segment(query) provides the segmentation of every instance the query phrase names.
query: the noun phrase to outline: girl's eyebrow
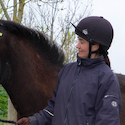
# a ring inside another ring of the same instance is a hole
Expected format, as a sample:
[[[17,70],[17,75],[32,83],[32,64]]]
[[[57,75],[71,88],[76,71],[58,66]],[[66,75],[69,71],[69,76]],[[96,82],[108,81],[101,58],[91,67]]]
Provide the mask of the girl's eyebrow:
[[[83,38],[78,36],[78,39],[82,39]]]

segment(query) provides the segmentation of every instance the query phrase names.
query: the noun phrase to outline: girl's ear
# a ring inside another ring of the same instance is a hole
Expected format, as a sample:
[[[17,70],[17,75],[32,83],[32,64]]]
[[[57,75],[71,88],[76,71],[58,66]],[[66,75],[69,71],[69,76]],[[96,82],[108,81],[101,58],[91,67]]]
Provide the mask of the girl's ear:
[[[100,45],[98,43],[94,43],[92,46],[91,51],[97,51],[98,50]]]

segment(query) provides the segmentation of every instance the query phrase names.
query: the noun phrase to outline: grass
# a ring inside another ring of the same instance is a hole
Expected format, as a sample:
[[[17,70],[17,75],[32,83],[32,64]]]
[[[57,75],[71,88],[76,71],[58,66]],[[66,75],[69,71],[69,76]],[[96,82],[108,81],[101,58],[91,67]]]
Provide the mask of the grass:
[[[7,118],[7,112],[8,100],[8,96],[6,92],[2,86],[0,84],[0,119],[2,119],[6,120]],[[4,123],[0,123],[0,125],[6,125]]]

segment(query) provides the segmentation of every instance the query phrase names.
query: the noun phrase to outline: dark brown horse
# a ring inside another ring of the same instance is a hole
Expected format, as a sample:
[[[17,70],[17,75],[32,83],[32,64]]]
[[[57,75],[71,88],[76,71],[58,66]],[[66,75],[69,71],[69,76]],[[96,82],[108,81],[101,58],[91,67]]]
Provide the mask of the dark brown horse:
[[[57,75],[59,71],[63,66],[64,58],[64,56],[61,50],[54,44],[48,40],[47,40],[45,36],[39,32],[25,27],[19,24],[13,22],[0,20],[0,75],[0,82],[3,86],[7,92],[14,106],[18,113],[18,119],[25,116],[29,116],[32,115],[42,109],[47,105],[47,101],[52,95],[54,88],[56,84]],[[125,76],[120,74],[116,74],[118,77],[120,84],[122,95],[123,104],[122,111],[120,117],[121,125],[125,125],[125,103]]]
[[[64,58],[64,56],[62,52],[54,43],[49,41],[44,35],[39,32],[25,27],[16,23],[10,21],[6,21],[0,20],[0,62],[1,66],[0,71],[0,82],[7,92],[14,106],[18,113],[18,118],[25,116],[33,115],[36,112],[43,108],[47,105],[47,100],[52,97],[53,90],[54,90],[57,78],[57,75],[59,71],[63,66]]]
[[[120,85],[121,92],[122,100],[122,108],[120,116],[120,119],[121,125],[125,125],[125,75],[120,74],[116,74],[116,75],[118,78]]]

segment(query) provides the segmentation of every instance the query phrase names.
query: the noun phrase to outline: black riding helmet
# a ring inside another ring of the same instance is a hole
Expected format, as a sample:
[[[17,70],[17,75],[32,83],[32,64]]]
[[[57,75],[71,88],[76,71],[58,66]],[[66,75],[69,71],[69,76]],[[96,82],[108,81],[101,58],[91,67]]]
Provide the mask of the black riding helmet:
[[[91,45],[94,43],[98,43],[100,44],[102,49],[103,49],[103,55],[107,54],[107,50],[108,50],[111,44],[113,37],[113,30],[112,26],[109,21],[108,21],[102,17],[94,16],[89,16],[91,17],[87,17],[83,19],[79,22],[77,26],[72,25],[75,27],[75,33],[79,36],[83,38],[89,42],[89,54],[88,56],[90,59],[91,53],[95,53],[99,51],[96,51],[92,52],[91,49]]]

